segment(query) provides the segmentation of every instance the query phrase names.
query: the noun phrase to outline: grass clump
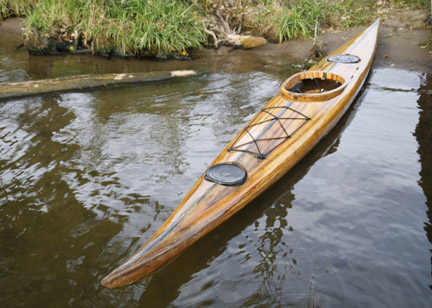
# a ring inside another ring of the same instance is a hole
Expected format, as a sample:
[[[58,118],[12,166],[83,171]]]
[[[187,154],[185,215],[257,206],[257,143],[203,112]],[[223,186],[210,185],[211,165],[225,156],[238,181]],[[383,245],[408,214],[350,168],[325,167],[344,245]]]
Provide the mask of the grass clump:
[[[152,52],[179,52],[184,51],[189,48],[198,48],[206,41],[206,37],[203,28],[198,26],[198,20],[194,12],[194,5],[188,6],[181,1],[170,0],[158,1],[147,1],[133,0],[127,1],[111,0],[105,13],[105,19],[102,21],[86,25],[89,30],[91,36],[96,37],[97,45],[103,45],[105,40],[113,43],[120,48],[122,53],[130,52],[139,54],[144,50]]]
[[[79,45],[74,47],[90,48],[95,52],[109,53],[114,52],[122,56],[182,52],[189,48],[199,48],[206,39],[204,31],[198,24],[198,20],[193,5],[188,5],[182,1],[171,0],[157,1],[127,0],[42,0],[29,11],[25,22],[26,28],[26,37],[29,41],[33,41],[32,48],[39,49],[50,43],[45,38],[58,38],[66,42],[74,42]]]
[[[365,0],[361,1],[355,0],[347,0],[343,1],[333,1],[330,5],[330,10],[333,14],[338,16],[339,23],[346,28],[357,25],[363,25],[369,23],[371,19],[375,16],[377,1],[373,0]],[[328,18],[331,19],[331,16]]]
[[[279,42],[286,40],[291,40],[299,37],[308,38],[313,37],[315,25],[316,21],[322,20],[325,16],[327,4],[327,0],[316,1],[318,0],[299,0],[295,1],[286,1],[286,5],[283,1],[283,10],[278,18],[278,22],[276,27],[278,35]]]
[[[36,4],[37,0],[0,0],[0,19],[5,19],[9,17],[16,16],[26,16],[34,5]]]
[[[263,0],[253,4],[257,13],[254,24],[248,28],[255,28],[256,32],[261,33],[268,39],[272,41],[281,42],[298,38],[311,38],[314,34],[315,23],[318,21],[318,27],[325,20],[328,9],[328,4],[329,0]]]

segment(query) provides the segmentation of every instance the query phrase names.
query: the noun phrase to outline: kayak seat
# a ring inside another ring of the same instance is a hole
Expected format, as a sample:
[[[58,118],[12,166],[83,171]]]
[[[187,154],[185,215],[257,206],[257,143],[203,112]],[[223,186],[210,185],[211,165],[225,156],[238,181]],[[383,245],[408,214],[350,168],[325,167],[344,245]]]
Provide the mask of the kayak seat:
[[[309,71],[303,72],[294,75],[282,83],[281,88],[281,93],[284,98],[288,100],[302,102],[317,102],[329,100],[339,95],[343,91],[346,86],[344,78],[339,75],[333,73],[322,71]]]

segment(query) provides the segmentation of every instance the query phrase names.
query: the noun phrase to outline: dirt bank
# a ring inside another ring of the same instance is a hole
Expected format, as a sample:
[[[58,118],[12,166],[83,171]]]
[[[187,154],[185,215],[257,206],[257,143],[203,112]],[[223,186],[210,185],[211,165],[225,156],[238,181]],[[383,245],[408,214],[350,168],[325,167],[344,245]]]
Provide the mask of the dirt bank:
[[[10,18],[6,20],[0,20],[0,30],[1,32],[17,36],[22,36],[22,19],[20,18]]]
[[[380,38],[374,65],[380,67],[393,67],[427,73],[432,72],[432,29],[423,23],[429,12],[421,11],[399,11],[387,12],[387,17],[383,17],[380,30]],[[267,44],[261,47],[249,50],[239,50],[233,51],[229,48],[222,48],[218,50],[197,50],[192,54],[203,62],[208,56],[226,60],[234,65],[238,62],[249,61],[253,67],[259,65],[261,56],[285,56],[289,59],[296,58],[300,62],[307,57],[312,46],[312,40],[294,40],[280,44]],[[360,32],[365,26],[360,26],[348,29],[324,29],[319,38],[325,45],[328,53],[340,46],[342,42],[350,39]],[[17,36],[21,36],[21,19],[13,18],[1,22],[0,31]],[[193,67],[192,63],[185,63],[181,65],[177,64],[176,69],[187,69]]]
[[[429,12],[422,10],[408,10],[394,9],[385,11],[381,18],[381,22],[379,42],[375,59],[374,65],[378,67],[395,67],[407,70],[429,73],[432,73],[432,27],[423,22],[427,19]],[[312,44],[312,40],[295,40],[277,44],[269,44],[247,52],[252,53],[259,57],[263,55],[286,55],[301,59],[305,59],[309,54]],[[325,44],[327,53],[330,53],[341,45],[341,41],[346,41],[352,38],[364,29],[366,26],[359,26],[348,29],[342,28],[335,29],[331,28],[324,29],[320,35],[320,40]]]

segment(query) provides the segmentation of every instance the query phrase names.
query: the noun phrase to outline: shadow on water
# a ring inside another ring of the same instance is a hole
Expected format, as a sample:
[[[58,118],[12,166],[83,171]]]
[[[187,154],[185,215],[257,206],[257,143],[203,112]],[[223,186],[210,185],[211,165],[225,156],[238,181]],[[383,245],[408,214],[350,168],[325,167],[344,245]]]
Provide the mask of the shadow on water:
[[[261,307],[278,307],[282,304],[290,306],[307,306],[309,296],[310,280],[313,275],[313,251],[308,250],[313,244],[311,238],[302,238],[298,235],[293,237],[294,229],[289,223],[288,215],[295,199],[293,188],[307,173],[310,168],[321,158],[336,152],[343,131],[353,118],[361,102],[357,99],[337,125],[303,160],[267,191],[223,224],[201,239],[160,271],[140,284],[144,290],[140,298],[140,307],[217,307],[225,305],[229,307],[253,307],[257,304]],[[216,263],[216,267],[230,276],[229,280],[235,280],[234,276],[243,276],[242,270],[238,268],[233,268],[227,272],[221,269],[230,266],[216,259],[223,254],[233,254],[241,257],[240,263],[253,263],[253,271],[254,275],[249,282],[252,288],[248,296],[238,301],[224,300],[221,294],[216,294],[207,290],[213,286],[219,283],[215,275],[210,275],[205,284],[200,286],[201,290],[194,290],[194,297],[187,297],[176,302],[182,290],[186,290],[189,282],[200,276],[212,263]],[[248,241],[256,252],[253,259],[246,251],[245,244],[236,245],[237,249],[228,251],[229,246],[233,246],[232,241],[244,233]],[[297,281],[296,293],[287,292],[276,285],[280,280],[284,281],[291,278]],[[301,246],[306,246],[306,260],[298,260],[290,241],[302,241]],[[285,259],[286,272],[282,278],[280,275],[281,269],[277,269],[276,260]],[[254,236],[245,230],[249,228],[254,229],[253,233],[261,234]],[[259,229],[259,223],[263,223],[264,232]],[[212,276],[217,280],[212,282]],[[280,245],[285,246],[281,250]]]
[[[418,105],[420,109],[419,116],[420,114],[419,121],[414,134],[416,137],[418,144],[418,151],[420,158],[421,169],[420,174],[421,179],[419,185],[421,186],[426,197],[427,215],[429,221],[425,222],[424,228],[429,241],[432,245],[432,103],[432,74],[425,74],[419,90],[420,95],[418,99]],[[431,282],[429,286],[432,290],[432,255],[431,257]],[[429,251],[432,253],[432,249]]]

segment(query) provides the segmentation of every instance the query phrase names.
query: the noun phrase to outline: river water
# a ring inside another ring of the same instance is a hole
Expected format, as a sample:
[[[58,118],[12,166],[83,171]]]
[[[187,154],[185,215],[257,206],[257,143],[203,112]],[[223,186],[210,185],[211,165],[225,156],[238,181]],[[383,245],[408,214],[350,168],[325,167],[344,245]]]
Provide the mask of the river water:
[[[390,67],[373,67],[365,88],[338,125],[304,160],[268,191],[152,277],[136,285],[112,290],[103,288],[99,281],[145,242],[163,223],[200,175],[249,118],[276,93],[282,81],[300,69],[295,67],[296,61],[280,54],[256,57],[245,51],[236,51],[227,57],[214,50],[198,60],[160,62],[112,59],[84,56],[38,57],[28,55],[25,50],[14,50],[20,41],[3,33],[0,38],[0,83],[91,73],[126,72],[195,68],[201,72],[198,76],[147,84],[50,94],[0,101],[0,307],[307,307],[312,299],[317,307],[430,307],[432,295],[432,75]]]

